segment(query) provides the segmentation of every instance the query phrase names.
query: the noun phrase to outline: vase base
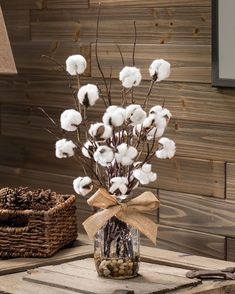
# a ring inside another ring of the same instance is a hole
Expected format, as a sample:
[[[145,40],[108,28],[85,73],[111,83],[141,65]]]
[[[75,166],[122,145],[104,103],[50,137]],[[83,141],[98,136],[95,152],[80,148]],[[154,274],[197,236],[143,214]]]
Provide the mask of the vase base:
[[[129,258],[112,258],[102,259],[99,257],[95,257],[95,263],[97,272],[100,277],[114,279],[130,279],[135,277],[138,275],[139,265],[139,258],[136,257],[135,259]]]

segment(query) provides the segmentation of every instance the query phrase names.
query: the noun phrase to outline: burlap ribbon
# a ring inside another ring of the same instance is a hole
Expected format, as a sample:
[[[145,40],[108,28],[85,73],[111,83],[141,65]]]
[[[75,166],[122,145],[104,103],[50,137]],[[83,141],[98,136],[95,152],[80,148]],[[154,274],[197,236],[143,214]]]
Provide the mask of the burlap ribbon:
[[[159,207],[159,201],[152,192],[144,192],[139,196],[133,199],[126,203],[119,203],[114,196],[110,195],[105,189],[101,188],[93,195],[87,201],[89,205],[94,207],[104,209],[89,217],[83,224],[84,227],[89,237],[93,238],[97,232],[111,217],[116,216],[120,220],[136,228],[141,232],[155,244],[156,244],[157,232],[158,225],[156,224],[146,216],[142,214],[155,209]]]

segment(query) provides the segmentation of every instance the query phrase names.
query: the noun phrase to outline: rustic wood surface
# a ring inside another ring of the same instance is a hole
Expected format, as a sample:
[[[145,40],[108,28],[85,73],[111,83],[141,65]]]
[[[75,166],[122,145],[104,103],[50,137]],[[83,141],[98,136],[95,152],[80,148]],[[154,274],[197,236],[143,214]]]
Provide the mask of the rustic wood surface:
[[[234,266],[234,263],[220,260],[202,257],[142,246],[141,251],[142,261],[140,265],[140,276],[134,279],[120,281],[110,280],[105,280],[97,277],[93,259],[88,257],[92,250],[90,245],[80,245],[87,242],[86,238],[82,237],[79,247],[75,246],[64,250],[49,259],[32,259],[16,259],[3,261],[3,268],[7,268],[10,275],[4,275],[0,277],[0,289],[1,293],[16,294],[21,294],[23,290],[25,294],[32,293],[32,288],[35,293],[56,293],[60,294],[79,293],[117,293],[113,291],[134,290],[134,293],[169,293],[186,293],[190,294],[197,293],[217,294],[230,293],[234,293],[234,281],[212,280],[206,280],[202,282],[199,280],[190,280],[185,277],[186,273],[191,269],[220,270],[229,267]],[[27,273],[24,271],[28,269]]]
[[[235,90],[211,88],[211,0],[151,0],[147,1],[133,0],[103,0],[101,9],[100,38],[99,50],[101,63],[104,67],[106,76],[109,76],[111,64],[114,68],[112,86],[114,103],[119,103],[121,86],[118,78],[121,62],[115,43],[120,43],[126,63],[130,63],[133,39],[133,21],[136,20],[137,32],[136,65],[142,68],[144,80],[136,93],[136,100],[140,104],[147,92],[149,85],[148,67],[151,59],[163,57],[170,60],[172,64],[172,74],[169,80],[155,87],[150,105],[161,104],[165,97],[165,104],[172,112],[173,118],[165,135],[175,139],[177,146],[177,157],[170,161],[154,161],[154,167],[158,174],[158,181],[150,187],[154,191],[158,189],[162,206],[158,215],[151,215],[160,219],[159,246],[178,251],[234,260],[234,236],[235,163]],[[59,192],[72,192],[71,181],[82,173],[79,164],[54,158],[54,147],[55,139],[42,130],[50,125],[37,110],[37,106],[43,106],[57,121],[61,111],[74,105],[64,74],[58,71],[56,66],[41,58],[41,54],[48,54],[63,63],[66,57],[74,53],[83,53],[88,61],[88,68],[81,83],[102,83],[94,58],[95,30],[98,0],[10,0],[0,0],[19,74],[13,77],[0,76],[0,186],[26,185],[32,187],[42,187],[55,189]],[[84,199],[78,199],[78,222],[87,217],[91,212]],[[103,103],[99,102],[89,115],[95,121],[100,120]]]

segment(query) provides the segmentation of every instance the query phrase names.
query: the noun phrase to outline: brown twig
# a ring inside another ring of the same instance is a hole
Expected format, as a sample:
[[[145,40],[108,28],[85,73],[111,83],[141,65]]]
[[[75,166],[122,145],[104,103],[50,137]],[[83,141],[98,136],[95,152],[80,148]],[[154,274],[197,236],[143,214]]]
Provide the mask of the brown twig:
[[[103,80],[106,90],[107,97],[108,99],[109,105],[111,105],[111,99],[109,95],[109,92],[107,83],[102,69],[99,61],[98,52],[98,41],[99,29],[100,13],[100,9],[101,5],[99,2],[98,14],[97,18],[96,31],[96,37],[95,48],[95,52],[96,60],[98,68]],[[105,107],[107,107],[106,101],[105,103]]]
[[[148,106],[148,101],[152,91],[153,87],[155,83],[155,80],[153,79],[152,78],[149,89],[144,102],[142,107],[144,108],[142,109],[146,109]]]
[[[133,66],[135,66],[135,52],[137,40],[137,34],[136,23],[134,20],[134,38],[133,51],[132,58],[133,62]]]
[[[124,58],[120,47],[118,43],[116,43],[116,45],[120,54],[121,59],[123,67],[125,66]]]
[[[41,107],[38,107],[39,110],[48,118],[50,122],[53,122],[51,123],[57,127],[57,125],[53,118]]]

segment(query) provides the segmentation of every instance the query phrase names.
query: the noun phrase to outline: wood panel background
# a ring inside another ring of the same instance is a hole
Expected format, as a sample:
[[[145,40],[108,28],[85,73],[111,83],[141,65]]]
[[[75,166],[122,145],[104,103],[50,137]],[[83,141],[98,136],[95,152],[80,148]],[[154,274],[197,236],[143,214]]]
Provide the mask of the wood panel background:
[[[136,93],[136,98],[140,101],[147,91],[149,84],[147,69],[151,60],[155,58],[166,58],[172,63],[172,74],[170,79],[157,87],[152,97],[151,105],[162,102],[165,97],[165,106],[172,111],[173,115],[167,134],[175,140],[177,145],[177,157],[169,161],[155,161],[154,166],[160,179],[150,187],[161,199],[161,209],[150,217],[160,222],[158,247],[224,259],[235,260],[235,135],[235,90],[211,88],[211,0],[205,0],[117,0],[102,0],[99,53],[105,75],[109,76],[111,66],[113,66],[113,99],[117,104],[120,99],[120,85],[117,75],[122,66],[115,42],[120,44],[127,64],[131,59],[134,34],[133,21],[136,21],[138,34],[136,52],[136,64],[143,69],[144,80]],[[82,83],[95,82],[102,83],[95,61],[94,54],[95,31],[98,0],[0,0],[19,73],[16,77],[1,76],[0,81],[0,186],[28,185],[34,187],[50,187],[60,192],[73,193],[71,184],[73,179],[81,173],[80,165],[70,160],[59,160],[54,157],[54,138],[44,131],[49,123],[36,108],[42,105],[57,121],[61,111],[74,104],[64,75],[57,71],[54,65],[41,58],[41,54],[48,54],[63,63],[67,56],[79,52],[85,55],[88,61],[88,68]],[[78,211],[79,221],[86,218],[91,212],[84,199],[78,198]],[[100,102],[90,113],[93,120],[100,119],[102,106]]]

